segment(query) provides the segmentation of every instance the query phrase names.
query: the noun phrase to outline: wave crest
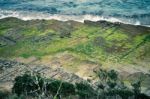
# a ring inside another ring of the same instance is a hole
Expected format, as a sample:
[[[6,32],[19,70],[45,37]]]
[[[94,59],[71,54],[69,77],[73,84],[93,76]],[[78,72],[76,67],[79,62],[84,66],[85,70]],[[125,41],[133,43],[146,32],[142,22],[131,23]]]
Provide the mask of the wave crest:
[[[118,22],[127,24],[140,25],[148,26],[149,28],[149,25],[145,25],[141,23],[142,22],[136,19],[120,18],[111,17],[109,16],[110,17],[95,15],[67,15],[55,14],[43,13],[39,12],[35,12],[19,11],[4,10],[0,10],[0,19],[10,17],[15,17],[26,21],[27,20],[34,20],[38,19],[41,20],[43,19],[48,20],[53,19],[57,20],[64,21],[72,20],[80,22],[84,22],[84,20],[97,21],[103,20],[111,22]]]

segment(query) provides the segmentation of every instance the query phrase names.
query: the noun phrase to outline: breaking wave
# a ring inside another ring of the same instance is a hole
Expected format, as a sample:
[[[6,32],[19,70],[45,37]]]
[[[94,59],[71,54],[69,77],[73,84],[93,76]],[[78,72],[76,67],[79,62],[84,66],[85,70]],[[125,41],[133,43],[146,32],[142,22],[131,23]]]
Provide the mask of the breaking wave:
[[[16,17],[24,20],[41,19],[55,19],[64,21],[69,20],[73,20],[83,22],[84,20],[88,20],[95,21],[104,20],[114,22],[120,22],[129,24],[149,26],[150,24],[150,0],[0,0],[0,18],[11,17]]]
[[[89,15],[91,14],[83,15],[71,15],[55,14],[43,13],[39,12],[35,12],[19,11],[4,10],[0,10],[0,19],[10,17],[14,17],[24,20],[33,20],[38,19],[42,20],[43,19],[48,20],[53,19],[57,20],[64,21],[72,20],[80,22],[84,22],[84,20],[97,21],[103,20],[111,22],[118,22],[128,24],[139,25],[148,26],[149,28],[149,25],[145,25],[143,24],[139,21],[134,19],[130,19],[130,21],[127,17],[126,19],[124,18],[117,18],[109,16],[109,17],[102,16],[96,15]]]

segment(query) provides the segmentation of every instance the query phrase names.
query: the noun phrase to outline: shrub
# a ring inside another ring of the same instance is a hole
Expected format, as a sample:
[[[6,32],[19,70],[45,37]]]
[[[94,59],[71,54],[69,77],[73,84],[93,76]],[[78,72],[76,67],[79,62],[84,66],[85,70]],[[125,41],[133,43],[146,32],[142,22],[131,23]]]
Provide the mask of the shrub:
[[[99,78],[102,82],[107,82],[108,80],[117,81],[118,79],[118,73],[114,70],[107,71],[102,69],[98,70],[100,71],[96,71],[96,73]]]
[[[75,86],[74,85],[67,82],[63,82],[62,84],[61,93],[66,96],[73,95],[75,94]]]
[[[3,99],[7,99],[6,98],[10,93],[9,92],[5,92],[0,90],[0,98],[3,97]]]
[[[50,81],[48,85],[47,83],[47,90],[54,95],[56,95],[58,92],[58,96],[59,95],[67,96],[75,94],[75,89],[74,85],[67,82],[63,82],[59,80],[52,80],[51,83]]]
[[[131,83],[131,85],[132,85],[135,96],[135,98],[139,98],[138,97],[141,93],[141,80],[138,80]]]
[[[34,75],[31,75],[30,73],[26,73],[22,76],[19,76],[15,78],[15,82],[13,87],[12,90],[12,91],[18,95],[25,94],[27,95],[32,94],[33,95],[35,93],[41,93],[43,85],[43,81],[44,82],[42,77],[38,74]]]
[[[96,92],[89,84],[82,82],[80,83],[76,83],[77,94],[79,95],[80,99],[92,99],[96,96]]]
[[[109,88],[113,89],[117,84],[117,83],[109,80],[108,82],[107,80],[107,86],[108,84]]]
[[[108,71],[107,76],[108,74],[109,79],[114,81],[118,80],[118,75],[117,71],[113,70],[109,70],[111,71]]]
[[[20,96],[20,95],[39,96],[44,94],[46,97],[46,95],[48,96],[52,96],[50,95],[58,97],[59,96],[65,96],[74,95],[75,93],[75,88],[73,84],[67,82],[63,82],[59,80],[53,79],[46,79],[42,78],[39,74],[35,74],[33,75],[30,73],[25,73],[24,75],[16,77],[15,80],[15,81],[14,85],[12,89],[13,93],[14,93]]]
[[[100,71],[96,71],[96,73],[100,80],[107,82],[106,81],[108,77],[107,76],[107,71],[102,69],[98,70]]]
[[[105,94],[108,96],[113,96],[118,95],[123,99],[128,99],[129,97],[134,95],[134,94],[131,90],[127,89],[111,89]]]
[[[118,74],[117,71],[113,70],[105,71],[107,70],[100,69],[100,70],[96,72],[100,80],[99,82],[101,83],[97,86],[98,88],[98,90],[102,90],[103,91],[101,97],[103,96],[104,97],[109,96],[113,96],[120,95],[118,96],[122,97],[122,99],[129,99],[127,98],[134,95],[133,91],[126,87],[123,82],[120,82],[118,78]]]
[[[10,94],[8,98],[5,99],[28,99],[23,95],[21,95],[19,96],[15,94],[12,94],[11,96]]]

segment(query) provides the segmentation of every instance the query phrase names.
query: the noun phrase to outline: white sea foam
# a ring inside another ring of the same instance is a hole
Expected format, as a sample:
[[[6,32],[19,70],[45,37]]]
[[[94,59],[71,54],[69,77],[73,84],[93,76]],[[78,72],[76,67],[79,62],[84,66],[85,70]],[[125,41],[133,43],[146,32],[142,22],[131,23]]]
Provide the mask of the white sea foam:
[[[48,20],[50,19],[54,19],[64,21],[72,20],[80,22],[84,22],[84,20],[89,20],[93,21],[106,20],[113,22],[119,22],[117,21],[121,22],[120,20],[113,18],[105,18],[100,16],[88,15],[78,15],[80,16],[74,15],[66,15],[52,14],[54,15],[46,13],[34,12],[17,11],[16,11],[0,10],[0,19],[8,17],[15,17],[23,20],[27,20],[42,19]]]
[[[127,24],[140,25],[141,25],[140,21],[126,20],[117,18],[109,17],[100,16],[94,15],[65,15],[55,14],[51,14],[38,12],[34,12],[18,11],[2,10],[0,10],[0,19],[10,17],[15,17],[26,21],[27,20],[33,20],[37,19],[41,20],[43,19],[48,20],[53,19],[57,20],[64,21],[72,20],[80,22],[84,22],[84,20],[97,21],[103,20],[111,22],[118,22]]]

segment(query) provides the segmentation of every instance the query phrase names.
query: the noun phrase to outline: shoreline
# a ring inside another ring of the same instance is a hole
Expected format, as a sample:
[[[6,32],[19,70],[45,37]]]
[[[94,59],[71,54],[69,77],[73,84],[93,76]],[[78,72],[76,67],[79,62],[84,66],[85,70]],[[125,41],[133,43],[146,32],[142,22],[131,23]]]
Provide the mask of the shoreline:
[[[96,22],[99,21],[105,21],[113,23],[120,23],[127,24],[131,25],[140,26],[150,27],[150,25],[143,25],[139,20],[131,18],[131,19],[118,18],[112,17],[108,17],[96,15],[92,15],[88,14],[84,15],[71,15],[55,14],[42,13],[38,12],[32,12],[22,11],[24,12],[20,11],[10,11],[0,10],[0,19],[8,18],[10,17],[14,17],[25,21],[32,20],[52,20],[52,19],[60,21],[69,21],[71,20],[79,22],[84,23],[85,20]]]
[[[82,20],[68,19],[63,20],[62,18],[64,17],[52,17],[54,16],[47,18],[33,18],[25,17],[23,18],[19,17],[7,16],[9,17],[5,17],[1,18],[0,16],[0,20],[6,19],[9,18],[10,19],[11,18],[15,18],[20,20],[25,21],[40,20],[38,21],[45,20],[46,21],[51,20],[55,20],[63,22],[72,21],[78,22],[81,23],[85,23],[86,21],[96,23],[100,22],[104,22],[114,24],[118,25],[116,24],[128,25],[138,27],[143,27],[150,28],[150,25],[144,25],[134,24],[126,23],[119,21],[110,21],[105,19],[101,20],[95,20],[97,19],[93,20],[87,19],[83,20],[85,19]]]

